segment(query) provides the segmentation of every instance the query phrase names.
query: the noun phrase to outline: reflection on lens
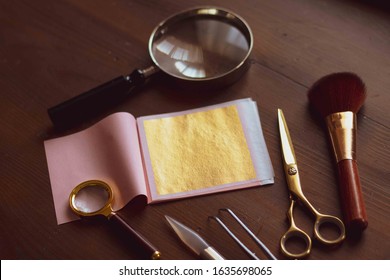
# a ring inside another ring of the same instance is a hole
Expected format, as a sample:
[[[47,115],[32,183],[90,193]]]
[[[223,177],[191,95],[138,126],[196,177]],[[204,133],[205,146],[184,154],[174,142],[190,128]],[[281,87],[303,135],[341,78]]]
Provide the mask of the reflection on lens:
[[[246,57],[250,48],[250,44],[242,32],[235,26],[224,21],[209,17],[192,17],[172,26],[162,29],[156,36],[152,46],[152,52],[157,64],[163,71],[180,78],[203,79],[221,76],[236,68]]]
[[[176,69],[185,76],[195,78],[205,78],[206,76],[204,69],[200,68],[193,67],[190,65],[189,65],[182,61],[177,61],[175,64]]]
[[[97,211],[103,208],[107,203],[109,198],[109,194],[105,188],[101,186],[97,185],[89,185],[79,190],[73,200],[73,206],[79,211],[86,213],[92,213]]]

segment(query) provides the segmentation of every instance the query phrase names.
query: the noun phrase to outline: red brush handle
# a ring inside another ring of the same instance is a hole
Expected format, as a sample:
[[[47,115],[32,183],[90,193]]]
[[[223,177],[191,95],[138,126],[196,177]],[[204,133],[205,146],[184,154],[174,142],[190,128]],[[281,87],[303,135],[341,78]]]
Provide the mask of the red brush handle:
[[[339,182],[341,199],[346,226],[348,231],[353,234],[359,234],[366,228],[368,224],[366,211],[361,189],[360,179],[359,177],[357,164],[355,160],[346,159],[339,162],[338,163]]]

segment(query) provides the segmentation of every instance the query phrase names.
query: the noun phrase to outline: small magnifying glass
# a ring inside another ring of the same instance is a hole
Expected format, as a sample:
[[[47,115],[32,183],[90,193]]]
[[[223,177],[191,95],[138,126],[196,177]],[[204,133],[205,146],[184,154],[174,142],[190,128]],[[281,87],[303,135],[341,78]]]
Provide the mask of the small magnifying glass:
[[[56,127],[65,127],[73,125],[96,115],[127,98],[133,90],[145,83],[146,80],[158,73],[164,74],[166,78],[171,78],[174,83],[188,89],[196,89],[200,91],[222,87],[233,83],[240,78],[249,67],[248,59],[253,46],[253,39],[252,32],[248,24],[241,17],[230,11],[224,9],[212,7],[200,7],[184,11],[174,15],[161,22],[153,31],[150,37],[148,46],[150,58],[153,62],[151,66],[143,69],[136,69],[130,74],[126,76],[120,76],[84,93],[48,109],[49,116]]]
[[[81,217],[87,217],[99,215],[103,215],[111,222],[115,224],[127,233],[132,239],[146,254],[146,255],[152,259],[158,259],[161,257],[161,253],[143,236],[128,224],[115,212],[113,210],[111,205],[113,201],[113,193],[111,187],[105,182],[97,180],[89,180],[77,185],[72,191],[69,197],[69,203],[72,210]]]

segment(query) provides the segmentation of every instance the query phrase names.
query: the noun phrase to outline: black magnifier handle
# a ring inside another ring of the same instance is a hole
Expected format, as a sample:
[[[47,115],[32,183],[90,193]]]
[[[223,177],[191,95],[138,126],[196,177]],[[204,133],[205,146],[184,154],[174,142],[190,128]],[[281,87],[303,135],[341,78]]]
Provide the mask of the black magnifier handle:
[[[144,83],[146,79],[144,71],[137,69],[127,76],[121,76],[94,88],[86,92],[72,98],[51,108],[48,109],[48,113],[54,125],[54,126],[62,128],[69,127],[76,124],[96,116],[106,110],[124,100],[131,92],[134,88]]]
[[[160,259],[161,255],[161,254],[156,247],[152,244],[142,235],[134,229],[122,219],[119,215],[115,213],[109,217],[109,220],[124,231],[128,233],[132,240],[143,252],[148,258],[153,259]]]

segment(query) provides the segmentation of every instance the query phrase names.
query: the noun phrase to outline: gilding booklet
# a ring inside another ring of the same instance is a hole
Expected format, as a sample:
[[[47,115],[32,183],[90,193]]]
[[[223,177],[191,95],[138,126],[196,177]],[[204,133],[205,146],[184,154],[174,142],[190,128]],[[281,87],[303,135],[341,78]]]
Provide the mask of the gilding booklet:
[[[113,188],[114,196],[113,211],[119,210],[135,197],[141,195],[146,196],[148,204],[163,201],[274,183],[274,173],[263,135],[256,103],[250,99],[241,99],[216,105],[179,112],[135,118],[131,114],[123,112],[112,114],[89,128],[77,133],[44,141],[58,225],[78,218],[69,210],[68,198],[72,189],[81,182],[88,180],[101,180],[106,182]]]

